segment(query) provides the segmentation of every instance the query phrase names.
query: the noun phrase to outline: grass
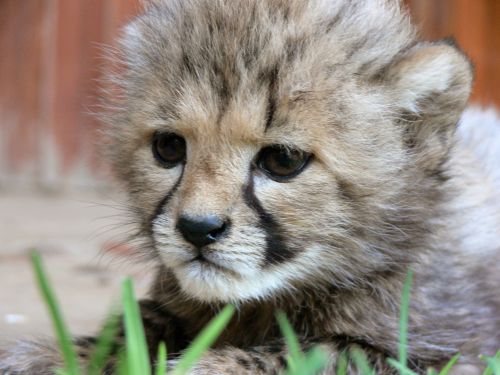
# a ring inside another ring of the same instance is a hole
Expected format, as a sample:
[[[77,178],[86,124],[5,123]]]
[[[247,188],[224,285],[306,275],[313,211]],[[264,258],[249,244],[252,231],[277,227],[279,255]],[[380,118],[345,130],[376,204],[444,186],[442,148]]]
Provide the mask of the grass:
[[[294,374],[297,370],[300,362],[304,361],[304,354],[302,353],[298,339],[295,334],[291,325],[282,311],[279,311],[275,314],[282,333],[285,339],[289,352],[287,360],[288,369],[290,374]]]
[[[228,305],[214,318],[207,325],[193,341],[186,350],[184,354],[178,362],[174,372],[175,375],[185,374],[192,366],[215,341],[229,322],[234,312],[234,306]]]
[[[147,344],[139,308],[135,298],[131,279],[126,279],[123,284],[123,288],[122,301],[124,309],[124,321],[126,336],[126,360],[128,371],[128,373],[135,374],[151,375],[151,363],[148,352]]]
[[[155,375],[162,375],[166,374],[167,354],[166,346],[164,342],[161,342],[158,349],[156,366]]]
[[[88,368],[84,371],[80,368],[76,352],[55,296],[45,272],[39,255],[34,251],[31,257],[36,280],[51,317],[64,364],[63,368],[56,370],[57,375],[94,375],[101,374],[115,347],[115,339],[120,329],[122,314],[125,328],[125,347],[118,348],[117,371],[118,375],[151,375],[153,371],[155,375],[164,375],[167,371],[167,348],[164,342],[159,344],[155,366],[151,363],[144,333],[139,307],[135,297],[131,279],[126,279],[122,286],[122,313],[113,312],[106,321],[97,339],[96,344],[89,360]],[[284,313],[277,312],[276,317],[289,352],[285,375],[314,375],[323,370],[328,362],[328,354],[320,347],[314,347],[306,353],[302,351],[299,341]],[[179,359],[173,371],[173,375],[184,375],[217,339],[229,322],[235,311],[234,307],[230,305],[222,309],[197,336]],[[408,338],[408,317],[410,296],[413,274],[410,270],[403,288],[400,313],[398,359],[389,358],[388,363],[398,371],[400,375],[417,375],[408,366],[407,342]],[[355,347],[347,352],[342,352],[337,361],[337,375],[346,375],[351,361],[363,375],[374,375],[375,371],[370,365],[365,354],[361,349]],[[482,375],[500,375],[500,350],[494,357],[485,356],[481,357],[488,366]],[[433,369],[428,370],[428,375],[448,375],[461,355],[456,354],[439,373]]]
[[[35,277],[41,293],[49,311],[54,327],[58,341],[59,347],[61,351],[64,363],[64,375],[77,375],[79,372],[79,368],[76,353],[72,344],[70,336],[57,302],[55,295],[45,274],[39,254],[35,252],[33,252],[31,257],[34,268]]]
[[[120,313],[112,312],[108,317],[103,327],[92,352],[87,371],[89,375],[100,375],[108,360],[112,353],[116,336],[117,336],[120,328],[121,318]]]

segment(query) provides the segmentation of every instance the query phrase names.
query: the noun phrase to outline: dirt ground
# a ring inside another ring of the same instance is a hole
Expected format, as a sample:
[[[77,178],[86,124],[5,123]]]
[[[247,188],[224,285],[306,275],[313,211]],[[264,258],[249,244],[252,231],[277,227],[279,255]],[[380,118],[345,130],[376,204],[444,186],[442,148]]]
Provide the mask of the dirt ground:
[[[49,196],[41,194],[15,193],[0,193],[0,343],[21,338],[33,338],[42,335],[52,336],[52,327],[44,304],[34,281],[29,255],[31,249],[36,249],[41,253],[48,273],[54,287],[68,325],[74,335],[96,332],[100,323],[115,301],[120,300],[120,282],[127,276],[134,277],[137,295],[144,295],[151,276],[151,265],[140,263],[133,256],[131,247],[119,244],[123,241],[126,226],[119,225],[124,215],[115,201],[96,194],[78,194],[59,196]]]

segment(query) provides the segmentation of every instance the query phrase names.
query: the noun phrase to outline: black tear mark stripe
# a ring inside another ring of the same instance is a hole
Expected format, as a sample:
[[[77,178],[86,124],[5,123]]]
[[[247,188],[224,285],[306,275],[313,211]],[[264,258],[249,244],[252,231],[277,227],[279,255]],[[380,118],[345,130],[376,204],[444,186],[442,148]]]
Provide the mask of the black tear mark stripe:
[[[153,224],[157,217],[163,214],[164,212],[164,208],[168,203],[178,188],[182,179],[184,171],[184,165],[181,174],[179,178],[171,189],[160,201],[157,205],[153,214],[151,217],[150,222],[149,228],[151,233],[153,232],[152,227],[153,229]]]
[[[282,228],[272,215],[264,209],[254,192],[254,185],[252,175],[250,175],[250,179],[244,188],[244,192],[243,194],[245,203],[256,213],[259,219],[259,227],[264,231],[266,236],[265,265],[272,265],[279,264],[291,259],[295,256],[296,252],[291,249],[286,245],[285,238]]]

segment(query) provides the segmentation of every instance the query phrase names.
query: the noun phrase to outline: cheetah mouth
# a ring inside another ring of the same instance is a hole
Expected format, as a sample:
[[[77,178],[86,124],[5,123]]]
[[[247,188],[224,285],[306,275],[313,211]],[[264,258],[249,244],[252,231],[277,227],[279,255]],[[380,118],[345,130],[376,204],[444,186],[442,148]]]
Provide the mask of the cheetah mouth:
[[[205,268],[217,271],[222,273],[229,274],[236,276],[238,275],[234,270],[222,265],[202,254],[199,254],[187,262],[186,261],[186,265],[191,266],[189,265],[197,266],[201,268]]]
[[[200,254],[198,255],[191,260],[191,262],[197,261],[204,262],[209,262],[211,261],[207,260],[203,254]]]
[[[198,263],[204,265],[216,267],[223,269],[223,267],[219,265],[212,260],[208,259],[207,257],[202,254],[199,254],[187,262],[189,264]]]

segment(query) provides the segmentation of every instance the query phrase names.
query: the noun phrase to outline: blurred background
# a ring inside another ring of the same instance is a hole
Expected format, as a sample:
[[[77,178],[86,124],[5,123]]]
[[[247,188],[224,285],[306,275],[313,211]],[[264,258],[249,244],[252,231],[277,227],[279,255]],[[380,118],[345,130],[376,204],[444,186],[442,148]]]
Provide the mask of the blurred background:
[[[26,254],[34,247],[42,253],[73,332],[84,333],[97,327],[98,318],[103,316],[110,305],[111,299],[119,293],[118,284],[124,275],[135,275],[137,288],[143,293],[148,281],[148,266],[130,262],[132,249],[123,242],[127,228],[120,226],[122,194],[110,183],[108,171],[97,151],[99,123],[89,114],[97,104],[98,80],[106,63],[101,57],[103,46],[112,45],[122,26],[141,10],[138,0],[0,0],[0,339],[45,333],[50,334],[51,328],[34,284]],[[405,0],[425,39],[436,39],[453,36],[472,59],[476,68],[476,80],[471,102],[484,106],[500,105],[500,0]]]

